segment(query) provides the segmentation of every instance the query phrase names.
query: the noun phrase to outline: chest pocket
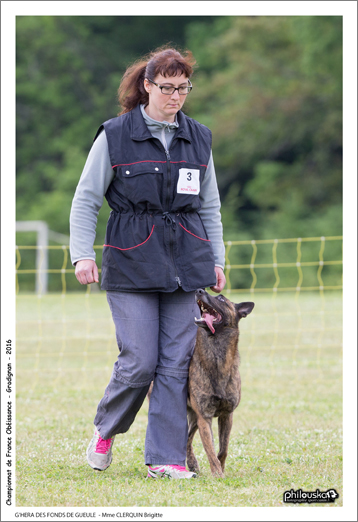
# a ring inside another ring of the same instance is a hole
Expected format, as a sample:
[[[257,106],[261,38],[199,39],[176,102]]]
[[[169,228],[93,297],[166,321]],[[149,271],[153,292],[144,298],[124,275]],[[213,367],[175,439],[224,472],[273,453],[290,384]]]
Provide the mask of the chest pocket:
[[[125,166],[121,166],[116,178],[120,192],[125,197],[134,205],[150,207],[152,209],[162,209],[161,196],[163,188],[163,164],[151,162],[141,162],[141,163]]]
[[[179,211],[184,212],[196,210],[200,209],[200,202],[199,197],[206,170],[205,166],[187,162],[173,162],[172,168],[173,178],[173,199],[172,208],[174,212]]]
[[[196,169],[180,168],[179,171],[179,176],[177,186],[177,193],[184,194],[190,194],[194,195],[199,194],[200,190],[200,170]]]

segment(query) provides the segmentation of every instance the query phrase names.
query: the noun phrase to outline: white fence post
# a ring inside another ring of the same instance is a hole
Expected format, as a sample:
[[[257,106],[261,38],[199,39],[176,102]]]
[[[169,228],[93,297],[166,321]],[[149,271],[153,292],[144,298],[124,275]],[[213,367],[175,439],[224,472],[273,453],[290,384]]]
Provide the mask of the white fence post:
[[[36,270],[36,294],[46,294],[48,289],[48,240],[49,232],[47,223],[43,221],[16,221],[16,232],[37,232]]]

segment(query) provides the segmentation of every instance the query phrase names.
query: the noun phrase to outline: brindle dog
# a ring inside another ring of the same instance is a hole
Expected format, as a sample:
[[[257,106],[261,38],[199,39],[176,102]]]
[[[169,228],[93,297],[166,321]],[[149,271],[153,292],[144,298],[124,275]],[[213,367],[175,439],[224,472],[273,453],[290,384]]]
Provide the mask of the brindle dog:
[[[189,470],[199,472],[199,466],[193,451],[192,441],[198,428],[209,462],[212,475],[223,478],[233,417],[233,412],[240,402],[241,384],[239,369],[239,353],[238,349],[239,331],[238,324],[240,319],[250,314],[254,307],[254,302],[244,302],[235,304],[223,296],[210,296],[204,289],[198,289],[196,293],[196,300],[201,312],[201,319],[195,319],[198,329],[195,348],[189,369],[188,404],[188,415],[189,431],[187,447],[187,463]],[[214,446],[212,427],[212,417],[218,417],[219,445],[219,452],[216,457]]]

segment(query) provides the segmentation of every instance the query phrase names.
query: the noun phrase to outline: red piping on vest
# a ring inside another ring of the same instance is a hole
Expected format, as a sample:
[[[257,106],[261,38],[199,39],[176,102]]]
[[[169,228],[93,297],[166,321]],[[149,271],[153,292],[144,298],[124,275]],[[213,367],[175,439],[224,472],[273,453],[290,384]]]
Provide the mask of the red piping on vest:
[[[185,160],[180,160],[182,161],[172,161],[169,163],[181,163],[185,162],[183,163],[189,163]],[[199,165],[205,167],[207,168],[207,165],[203,164],[204,165]]]
[[[133,162],[135,163],[122,164],[118,164],[111,167],[114,168],[120,166],[127,166],[141,163],[145,162],[158,163],[166,163],[166,161],[148,160],[142,160],[144,161]]]
[[[186,232],[203,241],[210,241],[209,239],[205,239],[198,236],[197,236],[188,230],[180,223],[179,224]]]
[[[150,238],[153,232],[155,225],[153,225],[149,236],[148,237],[145,241],[139,244],[132,247],[126,248],[120,248],[115,246],[109,245],[104,244],[103,246],[105,247],[109,247],[118,249],[119,250],[124,251],[136,248],[146,243]]]
[[[112,166],[112,169],[119,166],[128,166],[132,165],[146,162],[157,163],[166,163],[166,161],[150,160],[144,160],[142,161],[135,162],[133,163],[123,164],[119,164]],[[189,163],[185,160],[180,160],[182,161],[170,161],[170,163]],[[207,168],[207,165],[203,164],[204,165],[199,165]]]

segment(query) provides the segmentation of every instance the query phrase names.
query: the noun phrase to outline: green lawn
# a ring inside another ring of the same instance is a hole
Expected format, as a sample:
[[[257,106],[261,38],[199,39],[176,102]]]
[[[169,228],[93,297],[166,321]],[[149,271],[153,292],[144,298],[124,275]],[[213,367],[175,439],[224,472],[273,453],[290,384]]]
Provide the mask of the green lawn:
[[[342,294],[334,292],[321,296],[316,293],[299,295],[282,293],[276,295],[231,295],[233,301],[254,300],[256,305],[252,314],[241,322],[240,346],[242,386],[242,400],[235,413],[225,479],[213,479],[198,434],[193,441],[201,471],[198,479],[190,481],[147,481],[143,457],[147,410],[146,401],[129,432],[116,438],[112,466],[104,472],[94,472],[86,463],[85,452],[93,430],[93,417],[108,380],[117,352],[113,327],[104,293],[87,294],[49,295],[41,298],[19,295],[17,302],[17,349],[16,412],[17,466],[16,505],[29,507],[44,506],[54,507],[195,506],[283,506],[283,492],[289,489],[311,491],[335,488],[340,496],[333,506],[343,506],[342,472]]]

